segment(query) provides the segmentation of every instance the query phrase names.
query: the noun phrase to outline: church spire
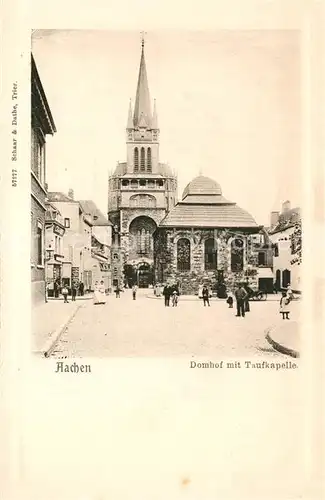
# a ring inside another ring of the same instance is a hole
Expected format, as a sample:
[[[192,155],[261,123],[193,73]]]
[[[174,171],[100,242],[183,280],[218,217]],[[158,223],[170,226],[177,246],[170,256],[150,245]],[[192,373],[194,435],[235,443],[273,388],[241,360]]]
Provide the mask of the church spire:
[[[144,52],[144,40],[142,36],[142,44],[140,64],[137,87],[135,103],[134,110],[134,117],[133,119],[135,127],[140,126],[150,127],[152,118],[151,112],[150,99],[149,89],[147,76],[145,59]]]
[[[132,109],[131,98],[129,104],[128,118],[127,125],[127,129],[133,129],[133,124]]]

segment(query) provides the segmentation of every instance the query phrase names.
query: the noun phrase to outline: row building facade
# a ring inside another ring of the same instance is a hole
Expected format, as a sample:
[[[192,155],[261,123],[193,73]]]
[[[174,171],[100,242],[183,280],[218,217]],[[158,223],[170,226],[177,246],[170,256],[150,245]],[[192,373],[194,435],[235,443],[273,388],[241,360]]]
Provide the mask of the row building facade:
[[[285,289],[290,285],[293,291],[301,293],[301,272],[300,259],[295,258],[297,251],[294,238],[297,228],[301,228],[301,215],[299,206],[291,208],[291,202],[288,200],[282,204],[282,212],[272,211],[269,232],[270,237],[274,247],[274,276],[277,289]]]
[[[33,55],[31,55],[31,251],[30,255],[31,271],[31,286],[32,304],[35,305],[44,301],[46,297],[46,264],[45,241],[45,233],[47,204],[46,161],[46,136],[52,135],[56,132],[56,128],[53,118],[35,62]]]
[[[61,215],[64,230],[63,241],[61,250],[62,258],[62,264],[60,276],[55,277],[63,285],[66,285],[69,289],[73,285],[78,285],[83,284],[83,291],[93,291],[96,281],[104,281],[106,290],[110,290],[112,286],[111,279],[111,265],[112,225],[97,207],[92,200],[75,200],[73,190],[69,190],[68,195],[61,192],[52,192],[48,193],[49,202]]]

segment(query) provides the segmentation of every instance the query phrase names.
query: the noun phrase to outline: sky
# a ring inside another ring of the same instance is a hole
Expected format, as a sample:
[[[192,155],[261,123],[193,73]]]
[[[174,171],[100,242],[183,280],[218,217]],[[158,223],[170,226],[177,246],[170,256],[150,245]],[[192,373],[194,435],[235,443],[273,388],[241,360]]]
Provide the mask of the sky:
[[[169,163],[178,176],[178,199],[189,181],[201,173],[216,180],[221,186],[223,195],[252,214],[259,224],[269,225],[270,211],[281,210],[282,202],[288,199],[293,206],[301,205],[301,152],[302,132],[300,32],[293,30],[253,30],[179,31],[148,31],[145,37],[145,55],[151,100],[156,99],[160,132],[160,161]],[[107,213],[108,174],[114,170],[117,161],[126,161],[126,128],[129,100],[134,104],[141,50],[141,34],[135,31],[64,30],[35,30],[32,40],[32,50],[58,132],[47,140],[47,179],[50,191],[62,191],[66,193],[72,187],[76,199],[92,199],[103,212]]]

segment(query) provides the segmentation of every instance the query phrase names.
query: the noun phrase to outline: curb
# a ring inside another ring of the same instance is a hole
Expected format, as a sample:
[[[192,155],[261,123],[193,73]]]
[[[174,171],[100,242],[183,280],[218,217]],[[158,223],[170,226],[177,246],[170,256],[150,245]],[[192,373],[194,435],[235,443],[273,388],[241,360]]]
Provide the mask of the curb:
[[[185,301],[201,301],[202,299],[203,298],[198,298],[198,296],[192,295],[180,295],[180,300]],[[254,304],[257,303],[274,302],[278,302],[278,299],[274,298],[275,299],[269,299],[258,301],[259,300],[251,301],[250,299],[250,303]],[[223,299],[216,297],[210,297],[209,300],[215,302],[213,301],[220,302],[224,302],[228,299],[225,298]],[[157,297],[153,295],[146,295],[146,298],[158,300],[164,298],[163,296]]]
[[[265,337],[268,342],[274,349],[283,354],[288,355],[295,358],[299,358],[300,356],[299,352],[287,347],[282,345],[275,341],[274,341],[270,335],[271,330],[272,332],[272,327],[269,328],[265,330],[266,335]]]
[[[93,298],[92,294],[91,296],[84,297],[86,296],[80,297],[76,297],[76,301],[79,301],[90,300]],[[49,297],[48,300],[48,302],[55,301],[63,301],[63,297]],[[68,296],[69,301],[72,302],[71,297],[72,296]]]
[[[49,357],[53,351],[56,344],[59,340],[62,335],[76,315],[78,311],[82,306],[83,305],[78,305],[71,315],[69,316],[67,320],[58,327],[45,345],[45,348],[42,349],[44,356],[45,357]]]

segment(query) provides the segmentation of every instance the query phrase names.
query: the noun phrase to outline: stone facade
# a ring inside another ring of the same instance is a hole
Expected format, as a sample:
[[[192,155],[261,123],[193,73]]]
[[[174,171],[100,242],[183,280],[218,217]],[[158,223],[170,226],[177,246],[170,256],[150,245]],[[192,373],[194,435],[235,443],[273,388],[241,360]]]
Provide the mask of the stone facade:
[[[272,260],[272,248],[267,242],[255,243],[256,235],[247,233],[243,231],[234,232],[221,229],[196,229],[160,228],[156,232],[154,238],[155,260],[155,275],[156,281],[162,283],[171,282],[180,284],[181,294],[197,294],[200,285],[205,283],[212,289],[216,289],[218,284],[224,283],[228,291],[233,290],[236,284],[241,281],[247,282],[254,288],[258,288],[258,279],[257,275],[258,265],[258,253],[263,249]],[[190,269],[185,271],[178,268],[177,253],[177,243],[182,237],[190,240]],[[236,272],[231,269],[231,244],[235,237],[240,239],[244,242],[243,253],[243,267],[241,271]],[[212,238],[216,241],[217,253],[217,263],[215,270],[205,270],[205,241]]]

